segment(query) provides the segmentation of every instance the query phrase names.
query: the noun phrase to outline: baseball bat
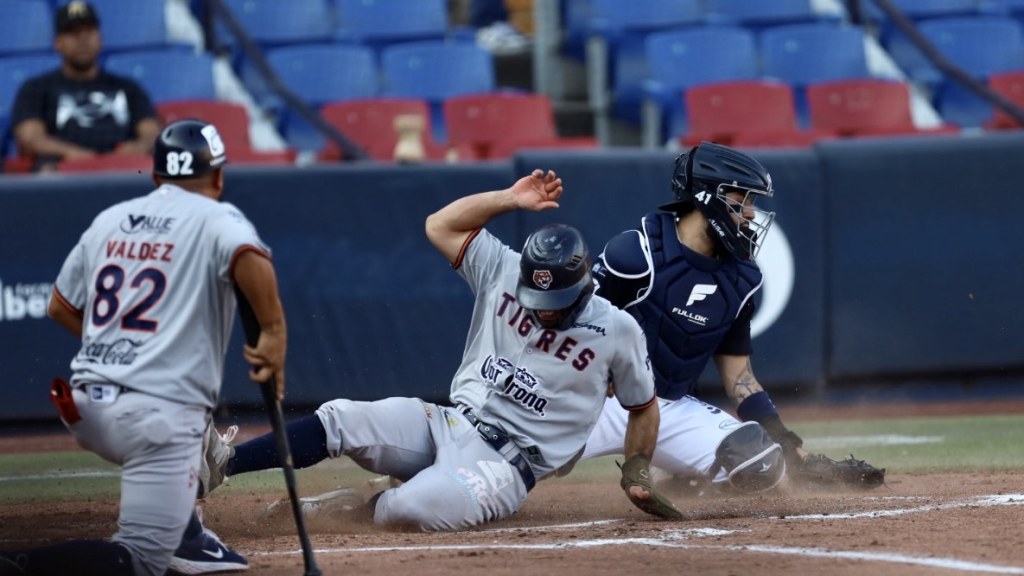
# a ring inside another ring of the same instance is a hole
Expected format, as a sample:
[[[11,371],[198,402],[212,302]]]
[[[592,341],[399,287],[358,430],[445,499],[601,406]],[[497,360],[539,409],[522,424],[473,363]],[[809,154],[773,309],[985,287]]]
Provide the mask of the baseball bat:
[[[302,550],[305,569],[304,576],[321,576],[321,571],[316,564],[297,493],[292,454],[286,434],[281,404],[277,397],[275,380],[272,375],[269,380],[259,385],[269,416],[284,474],[286,486]],[[261,328],[251,306],[239,287],[235,284],[234,289],[238,303],[241,322],[247,343],[254,348],[258,343]]]

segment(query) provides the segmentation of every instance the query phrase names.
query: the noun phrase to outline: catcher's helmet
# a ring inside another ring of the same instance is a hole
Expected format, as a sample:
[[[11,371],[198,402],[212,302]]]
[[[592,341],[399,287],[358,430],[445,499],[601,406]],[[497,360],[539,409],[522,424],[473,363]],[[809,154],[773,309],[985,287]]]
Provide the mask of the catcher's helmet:
[[[761,197],[773,197],[773,188],[770,174],[757,160],[732,148],[708,142],[701,142],[698,146],[676,157],[672,186],[676,201],[662,205],[660,209],[680,213],[696,208],[709,220],[709,234],[723,250],[742,260],[754,259],[774,218],[775,213],[756,209],[753,202]],[[753,210],[754,218],[744,217],[744,210]],[[742,199],[726,196],[730,193],[743,194]]]
[[[579,231],[570,226],[562,224],[550,224],[537,229],[527,240],[521,255],[519,279],[516,290],[516,297],[520,305],[531,312],[537,322],[546,328],[564,330],[571,326],[595,290],[590,271],[591,264],[587,245]],[[536,311],[559,312],[558,321],[545,321],[537,316]]]
[[[214,171],[222,166],[227,160],[225,147],[214,125],[196,119],[184,119],[175,122],[164,128],[155,142],[153,152],[153,168],[156,175],[164,179],[180,179],[191,178]]]

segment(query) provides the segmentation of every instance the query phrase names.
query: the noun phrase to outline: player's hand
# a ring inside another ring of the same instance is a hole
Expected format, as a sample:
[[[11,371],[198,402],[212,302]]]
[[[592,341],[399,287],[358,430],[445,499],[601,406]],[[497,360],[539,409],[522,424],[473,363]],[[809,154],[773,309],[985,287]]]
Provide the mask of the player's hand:
[[[620,485],[631,502],[638,508],[648,513],[665,519],[680,520],[685,518],[682,512],[669,500],[653,488],[651,484],[649,471],[650,461],[645,455],[633,455],[625,463],[620,465],[622,474]]]
[[[245,344],[243,354],[245,358],[253,367],[250,373],[250,379],[260,383],[267,382],[272,376],[275,380],[277,399],[283,401],[285,389],[285,372],[286,332],[283,325],[279,328],[262,328],[256,348]]]
[[[558,201],[563,191],[562,182],[553,170],[543,171],[537,168],[531,174],[520,179],[509,189],[515,196],[517,207],[533,211],[540,211],[559,207]]]

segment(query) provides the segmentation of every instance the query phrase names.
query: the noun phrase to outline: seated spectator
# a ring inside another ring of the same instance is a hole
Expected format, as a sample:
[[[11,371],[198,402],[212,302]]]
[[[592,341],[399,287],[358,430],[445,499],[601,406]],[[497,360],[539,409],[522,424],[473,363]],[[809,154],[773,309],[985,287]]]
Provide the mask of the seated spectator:
[[[27,80],[19,90],[11,114],[12,131],[21,155],[35,157],[38,171],[52,171],[61,159],[110,153],[149,154],[161,127],[151,100],[141,87],[132,80],[101,71],[98,62],[101,44],[98,15],[91,5],[80,0],[74,0],[61,8],[56,14],[54,48],[64,58],[60,69]]]

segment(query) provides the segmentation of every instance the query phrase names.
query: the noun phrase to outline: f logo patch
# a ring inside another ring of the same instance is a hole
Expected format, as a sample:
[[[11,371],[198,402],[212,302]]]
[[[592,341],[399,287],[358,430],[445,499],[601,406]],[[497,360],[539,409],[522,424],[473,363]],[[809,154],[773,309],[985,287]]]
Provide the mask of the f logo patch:
[[[696,302],[705,300],[707,296],[715,293],[717,289],[717,285],[701,284],[696,284],[693,288],[687,302],[686,306],[689,306]]]

